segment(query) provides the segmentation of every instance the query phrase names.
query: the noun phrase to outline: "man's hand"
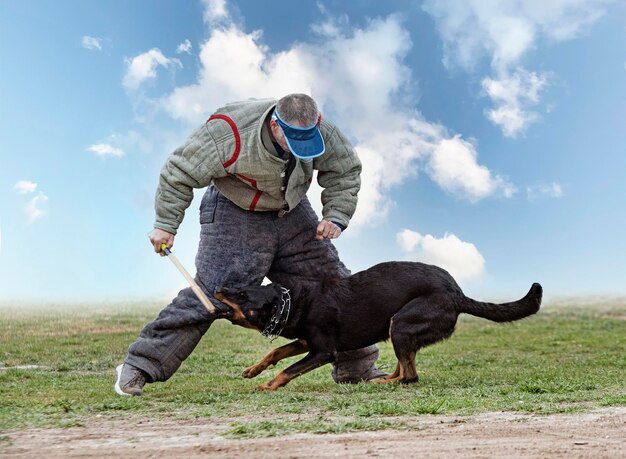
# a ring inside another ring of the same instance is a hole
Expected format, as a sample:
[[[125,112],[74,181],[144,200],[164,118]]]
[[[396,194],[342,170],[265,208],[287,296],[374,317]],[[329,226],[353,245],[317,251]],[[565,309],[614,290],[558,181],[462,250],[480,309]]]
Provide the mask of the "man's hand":
[[[337,238],[341,235],[342,231],[337,225],[332,222],[326,220],[322,220],[318,225],[316,233],[316,239],[320,240],[327,239],[333,239]]]
[[[165,243],[167,245],[167,249],[173,247],[175,235],[168,232],[158,228],[154,228],[148,235],[150,241],[154,248],[154,251],[162,256],[166,255],[161,251],[161,244]]]

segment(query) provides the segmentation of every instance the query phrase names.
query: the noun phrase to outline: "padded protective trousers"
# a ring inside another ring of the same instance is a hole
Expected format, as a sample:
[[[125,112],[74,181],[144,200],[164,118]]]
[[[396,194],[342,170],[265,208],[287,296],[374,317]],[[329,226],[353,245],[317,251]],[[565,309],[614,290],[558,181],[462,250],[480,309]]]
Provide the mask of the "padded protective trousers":
[[[293,210],[281,216],[276,212],[251,212],[240,208],[221,195],[214,187],[210,186],[203,197],[200,210],[201,235],[196,260],[196,279],[214,304],[227,308],[212,296],[217,287],[230,287],[237,288],[252,285],[260,285],[265,277],[288,288],[297,283],[315,282],[326,276],[349,276],[350,272],[339,259],[337,251],[330,241],[315,239],[318,218],[306,198]],[[214,320],[190,288],[185,288],[161,312],[155,320],[144,327],[137,341],[130,346],[126,362],[146,372],[150,382],[164,381],[170,378],[195,348]],[[373,367],[378,355],[378,347],[375,345],[345,354],[348,359],[337,358],[338,365],[332,373],[336,382],[353,381]],[[342,359],[346,368],[340,368]]]

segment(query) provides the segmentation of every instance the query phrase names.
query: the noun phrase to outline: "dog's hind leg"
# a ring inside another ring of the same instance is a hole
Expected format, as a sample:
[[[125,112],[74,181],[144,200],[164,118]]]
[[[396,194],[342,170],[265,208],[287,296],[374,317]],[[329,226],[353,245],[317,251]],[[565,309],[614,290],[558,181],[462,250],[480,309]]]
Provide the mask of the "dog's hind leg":
[[[297,340],[272,350],[260,362],[245,369],[241,375],[245,378],[253,378],[269,367],[274,365],[283,359],[304,353],[308,351],[308,346],[305,340]]]
[[[390,336],[398,362],[396,372],[388,377],[375,382],[392,382],[413,383],[419,380],[415,364],[416,351],[451,335],[456,320],[456,316],[453,306],[448,306],[446,299],[431,296],[426,298],[422,297],[412,300],[393,316],[390,327]]]

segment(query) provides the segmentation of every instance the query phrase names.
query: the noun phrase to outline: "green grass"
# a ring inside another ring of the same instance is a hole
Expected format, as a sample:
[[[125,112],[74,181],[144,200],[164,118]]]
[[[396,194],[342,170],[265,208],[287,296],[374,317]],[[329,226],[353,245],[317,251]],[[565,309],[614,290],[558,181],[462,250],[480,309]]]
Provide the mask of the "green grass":
[[[0,423],[0,431],[33,427],[65,427],[84,426],[96,419],[137,418],[173,418],[181,420],[223,418],[231,421],[231,429],[225,434],[233,437],[268,436],[302,432],[313,433],[412,428],[411,419],[423,414],[462,415],[496,411],[508,411],[545,414],[582,411],[600,407],[626,406],[626,304],[620,302],[609,308],[546,306],[539,315],[516,323],[501,325],[463,315],[452,339],[418,352],[417,365],[421,382],[413,385],[382,384],[337,385],[332,382],[329,365],[305,375],[277,392],[256,391],[255,387],[298,358],[293,358],[250,381],[239,376],[243,369],[286,340],[278,339],[272,346],[257,333],[219,321],[214,323],[196,350],[170,381],[147,386],[144,398],[120,397],[113,392],[114,368],[124,358],[128,345],[134,341],[143,325],[157,314],[159,305],[93,306],[62,311],[0,309],[0,369]],[[382,343],[379,364],[391,371],[396,366],[391,345]],[[37,365],[35,369],[16,369],[26,365]],[[0,434],[0,447],[6,441]]]

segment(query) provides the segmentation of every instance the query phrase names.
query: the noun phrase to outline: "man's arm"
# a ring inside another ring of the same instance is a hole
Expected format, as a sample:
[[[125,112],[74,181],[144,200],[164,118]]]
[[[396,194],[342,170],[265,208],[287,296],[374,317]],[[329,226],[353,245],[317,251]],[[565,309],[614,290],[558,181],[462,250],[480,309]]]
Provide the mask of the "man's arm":
[[[189,206],[193,198],[193,189],[207,187],[213,178],[227,176],[215,143],[207,127],[203,126],[191,135],[184,145],[178,148],[170,155],[161,171],[155,199],[155,212],[156,216],[154,226],[155,230],[150,235],[150,239],[157,253],[160,252],[160,243],[167,243],[169,248],[173,244],[174,236],[184,217],[184,213]]]
[[[323,236],[326,227],[332,233],[336,233],[336,238],[348,225],[350,220],[355,212],[361,183],[360,177],[362,165],[354,149],[346,137],[337,129],[330,125],[332,130],[330,135],[326,137],[326,153],[316,160],[314,166],[318,171],[318,183],[322,188],[323,220],[320,225],[326,221],[323,229],[318,226],[318,235],[321,228]]]

